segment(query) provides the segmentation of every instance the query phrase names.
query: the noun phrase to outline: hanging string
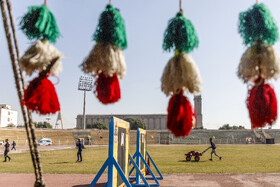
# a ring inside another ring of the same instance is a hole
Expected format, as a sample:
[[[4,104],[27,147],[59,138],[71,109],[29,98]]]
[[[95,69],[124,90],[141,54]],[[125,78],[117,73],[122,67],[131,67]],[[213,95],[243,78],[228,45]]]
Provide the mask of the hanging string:
[[[112,0],[109,0],[109,4],[112,4]]]
[[[256,0],[256,4],[260,4],[259,0]]]
[[[47,0],[44,0],[44,4],[47,5]]]
[[[9,30],[7,14],[6,13],[4,2],[3,0],[0,0],[1,5],[1,9],[3,21],[4,29],[5,29],[6,37],[8,44],[9,51],[12,64],[12,67],[16,84],[16,87],[18,94],[19,99],[21,102],[22,94],[20,86],[19,79],[17,72],[18,72],[17,69],[15,55],[14,53],[12,40],[11,35]],[[27,127],[29,127],[27,123],[26,112],[23,106],[21,105],[20,104],[23,115],[24,123],[25,125],[29,143],[31,144],[30,140],[30,129]],[[31,151],[31,155],[35,172],[36,179],[38,179],[37,171],[37,167],[36,162],[34,158],[34,152],[32,148],[29,150]]]
[[[20,57],[19,52],[17,40],[16,35],[15,26],[13,17],[12,12],[11,3],[10,5],[10,0],[6,0],[6,2],[8,10],[10,20],[10,24],[12,29],[13,39],[15,47],[16,52],[17,62],[18,62]],[[25,82],[23,76],[22,70],[21,70],[20,66],[18,66],[19,68],[20,79],[22,84],[22,90],[21,88],[22,92],[26,87]]]
[[[182,0],[179,0],[179,8],[180,12],[183,12],[182,5]]]

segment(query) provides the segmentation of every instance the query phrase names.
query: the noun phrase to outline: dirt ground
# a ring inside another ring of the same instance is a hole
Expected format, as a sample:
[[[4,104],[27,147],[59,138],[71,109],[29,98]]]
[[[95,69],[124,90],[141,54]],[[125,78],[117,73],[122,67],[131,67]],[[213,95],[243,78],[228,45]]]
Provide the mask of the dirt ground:
[[[269,173],[267,174],[172,174],[164,175],[164,180],[159,180],[160,186],[167,187],[207,187],[257,187],[275,187],[280,186],[280,174],[273,174]],[[47,186],[52,187],[85,187],[89,186],[95,175],[83,174],[44,174],[44,178]],[[7,187],[32,187],[35,179],[34,174],[0,174],[0,186]],[[96,186],[99,187],[104,186],[107,179],[107,175],[102,175]],[[148,182],[153,183],[153,180]]]

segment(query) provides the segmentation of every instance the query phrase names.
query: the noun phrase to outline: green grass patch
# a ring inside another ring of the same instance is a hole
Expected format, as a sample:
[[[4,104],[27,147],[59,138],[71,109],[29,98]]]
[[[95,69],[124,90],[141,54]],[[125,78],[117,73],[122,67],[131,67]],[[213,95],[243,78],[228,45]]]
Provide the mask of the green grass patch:
[[[213,155],[214,161],[209,161],[211,149],[202,156],[199,162],[193,162],[193,158],[191,162],[186,162],[184,153],[193,150],[202,152],[208,146],[193,146],[189,145],[181,146],[149,146],[148,150],[153,159],[162,173],[245,173],[280,173],[280,145],[217,145],[217,153],[223,157],[221,161]],[[94,148],[88,148],[83,151],[83,163],[75,163],[77,150],[73,149],[50,151],[44,151],[40,152],[44,173],[60,173],[93,174],[97,173],[107,157],[107,147],[98,147]],[[12,162],[0,163],[0,173],[33,173],[33,168],[30,155],[27,151],[26,153],[14,154],[10,154]],[[135,147],[131,147],[131,154],[135,152]]]

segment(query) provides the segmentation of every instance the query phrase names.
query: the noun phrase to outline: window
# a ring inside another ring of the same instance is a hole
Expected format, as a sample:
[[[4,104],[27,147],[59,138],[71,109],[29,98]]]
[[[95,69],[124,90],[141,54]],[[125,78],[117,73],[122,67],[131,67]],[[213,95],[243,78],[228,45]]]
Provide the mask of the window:
[[[8,118],[8,123],[10,120],[10,118]]]
[[[10,112],[8,112],[8,115],[10,115]]]

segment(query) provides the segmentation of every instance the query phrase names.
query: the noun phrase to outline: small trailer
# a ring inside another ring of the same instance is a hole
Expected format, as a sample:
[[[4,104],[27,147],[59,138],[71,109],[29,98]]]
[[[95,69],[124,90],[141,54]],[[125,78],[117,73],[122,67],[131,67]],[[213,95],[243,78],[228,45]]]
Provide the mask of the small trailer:
[[[186,155],[186,160],[187,162],[191,161],[191,157],[195,157],[194,158],[197,163],[200,159],[200,155],[201,156],[212,147],[208,147],[207,149],[200,153],[201,152],[191,151],[184,155]]]

